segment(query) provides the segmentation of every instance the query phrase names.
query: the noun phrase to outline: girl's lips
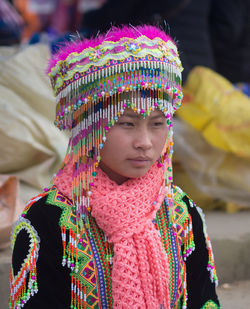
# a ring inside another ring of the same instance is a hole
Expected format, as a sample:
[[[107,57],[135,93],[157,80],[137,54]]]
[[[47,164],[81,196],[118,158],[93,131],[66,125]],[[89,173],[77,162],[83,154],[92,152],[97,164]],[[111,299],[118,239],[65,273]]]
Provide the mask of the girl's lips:
[[[150,160],[147,158],[140,158],[142,157],[138,158],[128,159],[129,162],[135,167],[143,167],[147,166]]]

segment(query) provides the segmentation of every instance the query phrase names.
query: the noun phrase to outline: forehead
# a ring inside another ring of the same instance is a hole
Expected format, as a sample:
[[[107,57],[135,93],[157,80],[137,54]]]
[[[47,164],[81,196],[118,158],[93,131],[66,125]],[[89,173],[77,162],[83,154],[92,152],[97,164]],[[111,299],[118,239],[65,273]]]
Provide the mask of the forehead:
[[[144,119],[142,115],[136,112],[129,108],[127,108],[121,116],[122,117],[127,117],[139,119]],[[151,119],[161,118],[165,118],[165,117],[162,111],[158,110],[154,110],[153,112],[152,110],[150,114],[146,116],[146,119],[150,120]]]

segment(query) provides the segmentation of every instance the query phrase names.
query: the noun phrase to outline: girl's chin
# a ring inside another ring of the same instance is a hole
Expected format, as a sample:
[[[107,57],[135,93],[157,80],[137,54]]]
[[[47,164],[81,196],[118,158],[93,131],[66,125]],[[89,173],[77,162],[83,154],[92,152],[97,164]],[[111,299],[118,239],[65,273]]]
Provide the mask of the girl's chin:
[[[101,161],[100,167],[109,177],[111,180],[115,181],[119,185],[123,183],[129,179],[139,178],[144,176],[148,171],[151,167],[151,164],[144,164],[135,162],[135,166],[132,162],[132,164],[126,165],[126,168],[122,169],[111,168],[106,165],[102,162]]]
[[[126,173],[127,177],[130,178],[138,178],[142,177],[147,173],[151,166],[143,166],[145,167],[136,168],[132,169],[130,173]]]

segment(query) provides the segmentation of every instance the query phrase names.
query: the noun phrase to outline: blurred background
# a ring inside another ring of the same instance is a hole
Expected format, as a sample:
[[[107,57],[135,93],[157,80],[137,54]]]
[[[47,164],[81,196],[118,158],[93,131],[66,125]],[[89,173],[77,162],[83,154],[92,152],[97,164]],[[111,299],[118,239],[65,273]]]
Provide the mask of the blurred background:
[[[151,23],[159,26],[176,40],[183,65],[183,83],[184,99],[182,107],[175,117],[175,127],[174,180],[206,213],[210,237],[213,240],[218,271],[222,284],[250,280],[250,125],[250,0],[129,0],[123,1],[111,0],[0,0],[0,145],[0,274],[1,278],[0,297],[5,299],[0,308],[7,308],[8,291],[7,287],[8,277],[5,266],[10,264],[10,233],[13,222],[17,219],[28,200],[50,184],[53,175],[59,168],[67,147],[67,135],[54,127],[55,101],[45,72],[48,59],[64,42],[86,37],[94,37],[114,25]],[[226,300],[230,301],[230,287],[234,286],[225,286]],[[246,307],[237,306],[242,309],[250,307],[250,299]],[[244,300],[243,293],[239,298]]]

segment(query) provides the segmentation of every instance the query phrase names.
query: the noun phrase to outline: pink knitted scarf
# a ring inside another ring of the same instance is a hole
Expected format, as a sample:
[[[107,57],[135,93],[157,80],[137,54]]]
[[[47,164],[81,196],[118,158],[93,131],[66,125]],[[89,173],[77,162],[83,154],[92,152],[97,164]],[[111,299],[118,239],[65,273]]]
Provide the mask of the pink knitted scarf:
[[[91,215],[95,218],[98,225],[104,232],[110,243],[114,244],[114,255],[112,275],[112,283],[113,309],[126,309],[130,308],[135,309],[159,309],[161,304],[166,309],[170,309],[169,300],[169,293],[170,273],[168,259],[162,245],[160,237],[152,222],[165,197],[165,192],[163,178],[163,170],[155,164],[142,178],[130,179],[121,185],[119,185],[112,181],[102,170],[98,170],[94,183],[90,200],[92,209]],[[58,189],[68,196],[71,192],[71,183],[65,180],[67,169],[65,169],[60,181],[56,182]]]

